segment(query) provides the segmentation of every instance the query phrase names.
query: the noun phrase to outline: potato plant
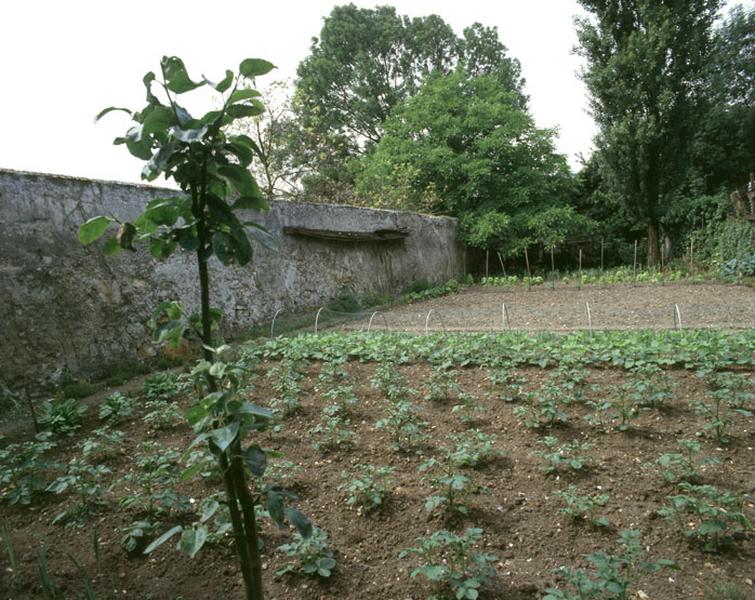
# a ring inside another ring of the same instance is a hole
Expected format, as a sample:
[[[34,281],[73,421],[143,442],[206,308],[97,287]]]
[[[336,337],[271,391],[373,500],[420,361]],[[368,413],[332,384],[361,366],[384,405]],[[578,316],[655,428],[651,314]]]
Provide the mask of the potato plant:
[[[433,585],[433,593],[427,600],[446,598],[476,600],[479,596],[480,588],[495,575],[493,563],[498,560],[496,556],[480,552],[476,547],[480,544],[483,532],[481,528],[467,528],[461,536],[446,530],[440,530],[427,537],[416,539],[417,546],[403,549],[398,557],[416,556],[421,565],[411,571],[411,578],[422,576]]]
[[[47,432],[43,432],[36,435],[33,440],[8,445],[0,449],[0,499],[11,504],[30,505],[33,497],[46,489],[49,483],[47,477],[48,472],[58,466],[44,455],[57,446],[51,439],[53,434]],[[0,442],[5,439],[0,435]]]
[[[57,478],[48,486],[47,491],[58,494],[69,492],[76,498],[76,503],[57,515],[53,520],[53,524],[62,524],[79,527],[84,525],[90,516],[107,505],[103,499],[104,489],[101,481],[104,476],[112,472],[103,464],[93,465],[81,458],[75,457],[69,463],[65,473]]]
[[[451,448],[443,450],[447,458],[456,468],[477,468],[495,461],[505,456],[505,452],[501,449],[495,447],[496,436],[477,430],[469,430],[449,438],[452,443]]]
[[[300,574],[306,576],[327,578],[331,576],[337,562],[333,557],[333,553],[327,545],[327,535],[322,529],[315,527],[309,536],[305,537],[298,533],[294,533],[294,538],[292,542],[279,546],[278,550],[291,560],[287,565],[275,571],[277,577],[292,573]]]
[[[554,492],[555,496],[563,500],[566,506],[559,509],[559,513],[566,515],[571,518],[573,522],[586,522],[594,526],[606,528],[610,527],[610,523],[606,517],[595,513],[606,504],[609,498],[608,494],[596,494],[578,495],[576,485],[570,485],[564,490],[558,490]]]
[[[390,435],[390,447],[397,452],[405,452],[411,450],[428,438],[425,432],[428,424],[420,418],[414,405],[410,400],[399,398],[389,402],[386,411],[386,416],[378,420],[375,424],[375,430],[387,430]]]
[[[39,424],[45,429],[56,435],[72,436],[75,432],[81,428],[85,414],[87,413],[87,407],[78,400],[74,398],[66,398],[64,399],[52,399],[43,403],[38,419]]]
[[[461,389],[459,385],[456,381],[457,371],[449,369],[447,364],[432,366],[429,380],[426,382],[424,397],[425,401],[438,402],[445,402],[459,396]]]
[[[576,439],[559,445],[558,439],[552,436],[546,436],[539,442],[546,448],[532,453],[542,459],[543,464],[540,468],[547,474],[554,474],[566,468],[572,471],[581,471],[587,467],[592,461],[591,457],[583,454],[592,447],[592,443],[582,442]]]
[[[421,479],[431,487],[436,493],[427,497],[425,501],[425,510],[429,513],[434,513],[440,510],[444,515],[453,515],[457,513],[464,515],[470,512],[466,503],[470,495],[480,491],[472,477],[461,473],[455,465],[447,459],[430,458],[420,464],[419,471],[422,475]]]
[[[701,476],[702,468],[706,466],[720,464],[720,460],[711,456],[698,457],[702,449],[700,442],[693,439],[681,439],[677,444],[680,448],[681,452],[662,454],[656,462],[659,470],[664,479],[670,483],[678,483],[682,481],[695,484]]]
[[[348,473],[343,471],[340,478],[345,482],[338,489],[347,492],[347,503],[350,507],[354,508],[361,514],[365,514],[375,510],[382,506],[392,484],[391,476],[396,469],[389,467],[362,464],[353,468],[352,472]]]
[[[312,446],[317,450],[324,452],[350,448],[354,446],[356,442],[356,433],[352,430],[351,420],[345,416],[340,406],[336,404],[325,406],[322,412],[320,423],[308,432],[312,439]]]

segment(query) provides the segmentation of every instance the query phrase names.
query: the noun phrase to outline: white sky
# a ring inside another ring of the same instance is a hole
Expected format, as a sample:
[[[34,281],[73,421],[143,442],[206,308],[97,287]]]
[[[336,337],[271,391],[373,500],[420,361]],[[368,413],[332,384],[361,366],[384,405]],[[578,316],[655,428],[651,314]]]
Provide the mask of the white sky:
[[[0,167],[96,178],[138,182],[142,162],[130,156],[123,146],[112,146],[112,139],[128,129],[128,115],[113,113],[95,125],[92,117],[101,109],[111,105],[140,108],[144,105],[143,73],[158,69],[161,55],[180,55],[195,80],[201,73],[214,80],[247,57],[265,58],[278,65],[278,70],[257,81],[260,88],[269,80],[294,77],[298,63],[308,54],[311,38],[318,35],[324,18],[337,3],[327,0],[256,2],[248,0],[131,0],[114,2],[74,0],[6,0],[0,10],[0,69],[3,83],[0,104],[4,124],[0,140]],[[572,17],[580,12],[576,0],[402,0],[374,2],[354,1],[358,6],[371,7],[378,3],[395,5],[398,13],[413,16],[438,14],[460,34],[462,29],[476,21],[498,28],[500,37],[512,56],[521,60],[531,110],[539,126],[560,128],[558,147],[576,167],[576,153],[589,155],[595,127],[587,112],[585,89],[576,75],[581,60],[570,52],[576,41]]]

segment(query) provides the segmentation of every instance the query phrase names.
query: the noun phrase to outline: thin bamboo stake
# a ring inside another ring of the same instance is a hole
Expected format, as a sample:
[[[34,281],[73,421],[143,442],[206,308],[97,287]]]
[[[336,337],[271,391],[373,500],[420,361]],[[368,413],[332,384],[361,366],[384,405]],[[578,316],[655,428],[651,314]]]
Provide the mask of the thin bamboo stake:
[[[636,280],[637,260],[638,242],[639,241],[635,240],[634,249],[633,271],[633,286],[637,285],[636,284]]]
[[[530,263],[529,263],[527,247],[524,247],[524,252],[528,277],[532,278],[531,277]]]
[[[603,272],[604,268],[604,239],[602,236],[601,241],[600,262],[600,267],[601,273]]]
[[[506,276],[506,271],[504,261],[500,252],[496,252],[497,255],[499,259],[500,265],[501,263],[502,271],[505,278]]]

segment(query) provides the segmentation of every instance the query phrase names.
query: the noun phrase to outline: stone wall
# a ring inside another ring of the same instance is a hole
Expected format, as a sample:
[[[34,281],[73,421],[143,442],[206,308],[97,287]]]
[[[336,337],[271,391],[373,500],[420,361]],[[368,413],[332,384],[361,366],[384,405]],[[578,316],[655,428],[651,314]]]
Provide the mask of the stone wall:
[[[127,251],[116,257],[104,257],[99,243],[84,248],[77,240],[78,225],[96,214],[112,214],[122,220],[133,219],[147,200],[173,191],[151,187],[23,172],[0,170],[0,351],[4,362],[0,383],[12,389],[27,384],[35,386],[58,377],[66,369],[75,375],[92,375],[119,359],[131,359],[152,353],[147,322],[152,310],[160,301],[178,299],[193,309],[198,303],[194,257],[180,252],[167,261],[156,262],[142,246],[135,255]],[[224,309],[226,329],[240,331],[269,318],[280,308],[292,313],[321,305],[347,286],[359,293],[380,291],[395,293],[420,277],[438,283],[463,274],[465,249],[457,239],[457,222],[453,219],[334,205],[275,202],[268,214],[249,216],[263,222],[279,243],[275,252],[256,245],[254,262],[244,267],[224,268],[212,259],[213,305]],[[404,239],[388,241],[332,241],[291,234],[298,228],[351,232],[358,235],[383,230],[406,230]]]

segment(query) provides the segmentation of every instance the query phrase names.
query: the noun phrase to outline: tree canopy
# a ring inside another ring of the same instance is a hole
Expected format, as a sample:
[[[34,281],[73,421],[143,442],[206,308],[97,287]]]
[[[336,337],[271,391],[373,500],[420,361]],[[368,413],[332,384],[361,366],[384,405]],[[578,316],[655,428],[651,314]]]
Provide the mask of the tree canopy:
[[[517,91],[504,88],[494,73],[472,76],[460,67],[453,74],[432,76],[416,95],[395,108],[384,124],[385,131],[374,151],[363,158],[357,176],[357,192],[372,204],[459,216],[461,220],[463,238],[471,245],[483,248],[494,247],[506,253],[514,252],[546,235],[541,218],[553,223],[554,209],[559,208],[558,216],[569,229],[580,219],[564,205],[571,180],[565,157],[555,153],[552,130],[537,128],[528,112],[522,108]]]
[[[681,182],[690,160],[690,145],[698,120],[712,27],[720,4],[720,0],[580,0],[592,17],[578,21],[579,52],[587,59],[588,65],[582,76],[591,95],[592,114],[600,128],[597,145],[606,178],[618,190],[629,213],[646,225],[648,238],[648,262],[653,265],[658,262],[659,225],[665,209]]]

